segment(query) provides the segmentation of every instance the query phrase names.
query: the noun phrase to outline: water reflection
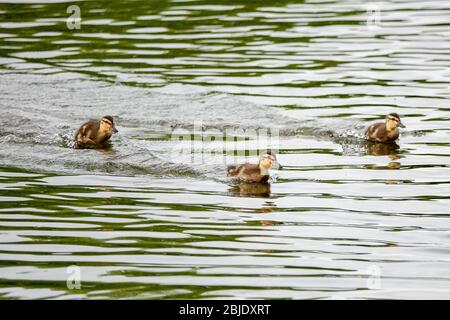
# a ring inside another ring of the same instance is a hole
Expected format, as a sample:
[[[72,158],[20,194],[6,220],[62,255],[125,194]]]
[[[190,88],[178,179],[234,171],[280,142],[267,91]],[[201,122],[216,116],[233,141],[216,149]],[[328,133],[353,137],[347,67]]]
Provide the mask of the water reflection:
[[[395,142],[391,143],[387,143],[371,142],[368,141],[364,146],[367,154],[377,156],[387,156],[391,160],[385,165],[368,165],[365,167],[369,169],[382,170],[387,170],[385,169],[393,170],[397,170],[401,168],[401,163],[398,161],[394,161],[401,158],[399,154],[400,146]],[[399,180],[393,179],[389,179],[385,180],[385,184],[395,184],[399,183]]]
[[[110,153],[114,151],[113,146],[111,142],[107,142],[100,144],[84,144],[76,142],[74,144],[74,148],[79,150],[86,149],[95,150],[101,153]]]
[[[387,156],[392,160],[396,160],[400,158],[399,155],[399,151],[400,147],[396,142],[390,143],[385,143],[373,142],[367,141],[364,146],[367,155],[382,156]]]
[[[269,198],[271,195],[271,184],[267,182],[261,183],[252,183],[242,182],[232,186],[228,191],[231,195],[239,197],[252,197]]]

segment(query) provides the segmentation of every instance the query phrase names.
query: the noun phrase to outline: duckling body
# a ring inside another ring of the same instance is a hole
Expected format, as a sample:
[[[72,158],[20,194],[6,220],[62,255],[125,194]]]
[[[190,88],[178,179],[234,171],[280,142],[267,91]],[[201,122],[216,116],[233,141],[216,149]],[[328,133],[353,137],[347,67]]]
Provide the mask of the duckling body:
[[[84,145],[99,145],[104,143],[108,141],[113,134],[119,132],[115,127],[113,119],[111,116],[106,116],[99,120],[90,120],[82,125],[77,131],[75,135],[75,139],[77,143]]]
[[[266,182],[270,179],[269,170],[272,167],[273,163],[277,161],[275,155],[270,151],[269,151],[261,155],[260,160],[258,164],[254,164],[246,163],[239,165],[234,165],[228,166],[227,170],[228,176],[235,177],[247,182]]]
[[[387,130],[385,123],[380,122],[369,126],[366,132],[366,139],[370,141],[379,142],[394,142],[399,136],[399,131],[396,127],[394,130]]]
[[[365,138],[370,141],[375,142],[391,143],[398,139],[399,135],[399,127],[405,127],[402,123],[398,114],[394,113],[390,113],[392,114],[387,115],[385,122],[376,123],[368,127],[365,133]]]
[[[261,168],[259,164],[254,164],[247,163],[236,166],[228,166],[227,171],[229,176],[236,177],[242,180],[250,182],[267,182],[270,177],[268,170],[269,169]]]

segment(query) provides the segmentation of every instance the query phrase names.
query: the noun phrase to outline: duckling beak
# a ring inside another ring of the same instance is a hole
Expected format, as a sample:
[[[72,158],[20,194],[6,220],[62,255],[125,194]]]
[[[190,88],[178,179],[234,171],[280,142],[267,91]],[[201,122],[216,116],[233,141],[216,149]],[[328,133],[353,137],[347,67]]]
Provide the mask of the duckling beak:
[[[113,127],[113,133],[118,133],[118,131],[116,127],[115,126],[114,124]]]
[[[406,126],[401,122],[398,123],[398,124],[400,128],[406,128]]]

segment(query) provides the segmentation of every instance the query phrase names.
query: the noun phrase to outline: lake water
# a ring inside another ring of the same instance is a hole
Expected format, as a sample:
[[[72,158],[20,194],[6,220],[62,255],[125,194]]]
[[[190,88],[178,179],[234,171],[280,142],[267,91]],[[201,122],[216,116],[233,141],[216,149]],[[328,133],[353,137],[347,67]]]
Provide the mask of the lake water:
[[[0,1],[0,297],[6,299],[218,299],[317,299],[450,298],[450,1],[238,1],[208,0],[138,1]],[[234,183],[226,177],[226,164],[257,160],[256,152],[265,148],[276,150],[282,168],[272,171],[271,185]],[[72,137],[84,120],[109,114],[114,115],[119,131],[108,148],[97,150],[74,149]],[[364,128],[392,111],[400,114],[405,125],[396,148],[365,144],[361,138]],[[79,7],[81,21],[75,19]]]

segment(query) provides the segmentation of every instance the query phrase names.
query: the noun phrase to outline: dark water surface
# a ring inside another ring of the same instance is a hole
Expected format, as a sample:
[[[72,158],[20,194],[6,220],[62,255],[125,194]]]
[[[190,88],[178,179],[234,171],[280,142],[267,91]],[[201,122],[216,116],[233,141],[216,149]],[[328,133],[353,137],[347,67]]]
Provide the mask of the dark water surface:
[[[450,1],[210,1],[0,1],[0,297],[5,299],[148,298],[152,299],[259,298],[365,298],[450,298]],[[272,185],[232,184],[225,175],[225,164],[257,159],[241,153],[246,150],[254,152],[267,146],[277,150],[282,169],[273,171]],[[113,114],[120,132],[113,137],[111,146],[102,150],[74,150],[72,136],[83,120]],[[360,137],[364,127],[390,112],[398,112],[407,127],[401,133],[397,148],[364,144]],[[81,29],[68,29],[68,6],[80,6]],[[72,274],[70,266],[80,267],[81,287],[71,289],[67,282]],[[274,139],[259,141],[263,132],[269,132]],[[193,142],[173,138],[192,136]]]

